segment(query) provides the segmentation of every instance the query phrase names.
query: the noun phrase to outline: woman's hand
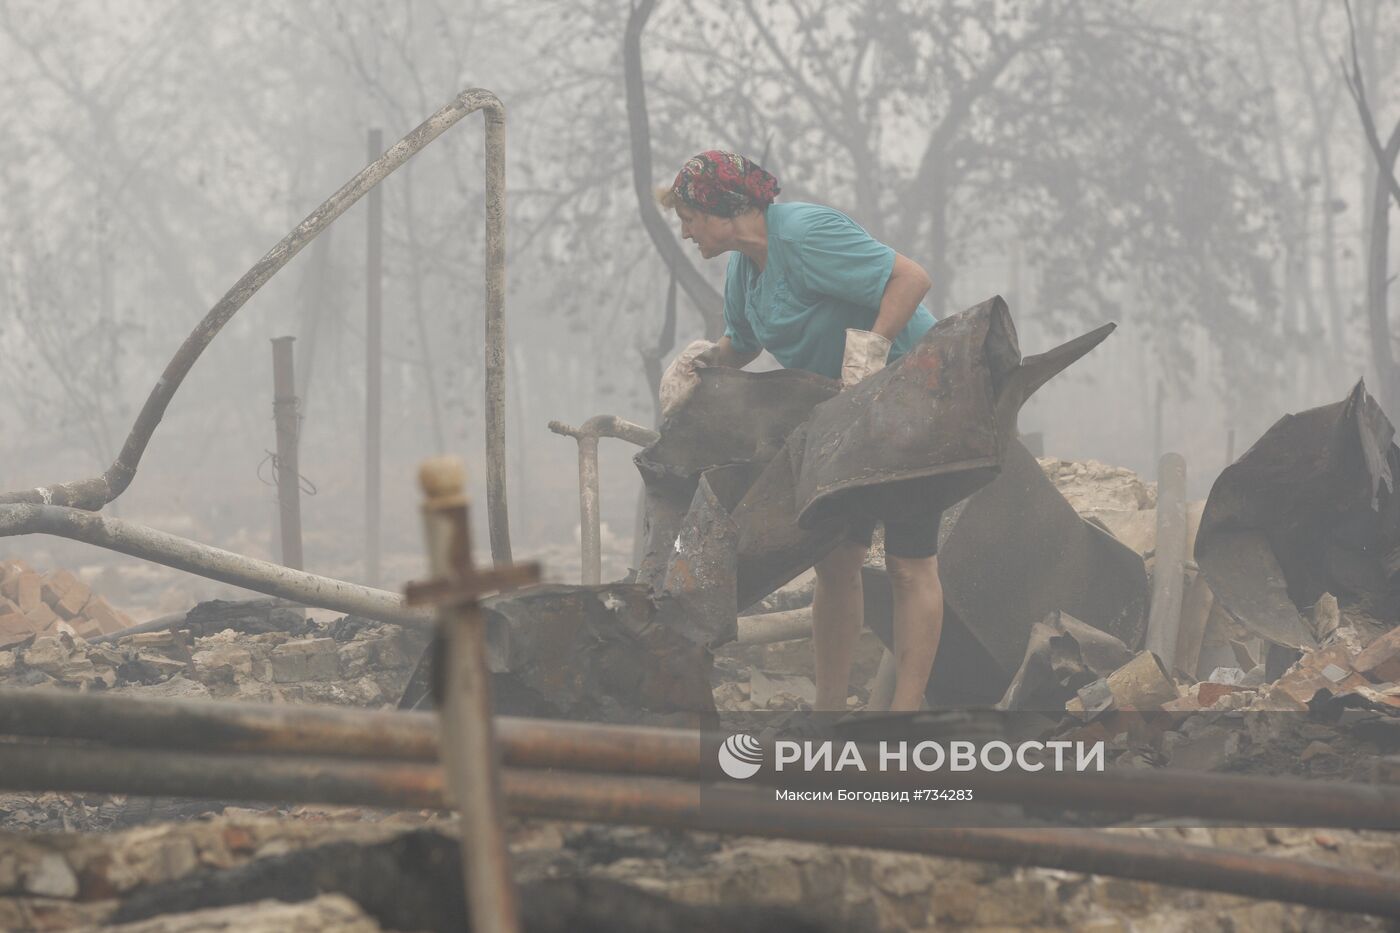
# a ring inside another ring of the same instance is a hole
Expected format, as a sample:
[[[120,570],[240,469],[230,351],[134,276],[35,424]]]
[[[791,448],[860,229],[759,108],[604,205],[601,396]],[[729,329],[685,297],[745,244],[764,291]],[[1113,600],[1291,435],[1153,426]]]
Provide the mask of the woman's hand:
[[[892,345],[890,340],[875,332],[856,329],[847,329],[841,375],[842,388],[854,385],[885,366]]]
[[[672,410],[688,400],[700,383],[696,369],[706,364],[697,362],[703,355],[716,349],[717,345],[709,340],[696,340],[687,345],[664,371],[659,387],[662,416],[664,417]]]

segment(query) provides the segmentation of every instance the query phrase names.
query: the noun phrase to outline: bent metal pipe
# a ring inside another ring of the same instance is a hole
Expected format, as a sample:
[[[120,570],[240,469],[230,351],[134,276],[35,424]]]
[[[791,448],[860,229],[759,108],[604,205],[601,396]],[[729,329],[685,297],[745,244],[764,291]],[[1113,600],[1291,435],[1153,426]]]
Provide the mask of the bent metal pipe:
[[[108,743],[108,749],[168,751],[194,758],[207,754],[287,755],[429,763],[438,761],[438,726],[433,714],[351,710],[327,707],[175,700],[0,687],[0,738],[8,736]],[[984,800],[1081,810],[1256,822],[1268,825],[1400,829],[1400,789],[1376,785],[1165,770],[1067,774],[968,771],[958,779]],[[702,773],[702,734],[695,730],[571,722],[503,716],[496,718],[496,734],[506,766],[694,779]],[[9,746],[0,743],[0,784],[7,780],[5,762],[13,756]],[[922,772],[909,773],[909,786],[923,786]],[[906,780],[898,774],[886,774],[882,781]]]
[[[554,433],[575,438],[577,442],[580,496],[581,581],[582,585],[599,585],[601,581],[600,480],[598,461],[598,443],[600,437],[617,437],[644,448],[656,443],[660,435],[655,431],[612,415],[598,415],[589,419],[578,428],[573,428],[557,420],[549,422],[548,427]]]
[[[507,564],[511,559],[506,498],[505,443],[505,334],[504,311],[505,279],[505,107],[494,92],[470,87],[421,123],[319,205],[248,270],[209,311],[179,347],[148,396],[116,460],[98,477],[16,491],[0,492],[0,505],[29,503],[97,511],[128,488],[152,436],[176,392],[204,350],[225,325],[277,272],[358,200],[436,138],[471,112],[485,111],[485,179],[486,403],[487,503],[493,561]]]

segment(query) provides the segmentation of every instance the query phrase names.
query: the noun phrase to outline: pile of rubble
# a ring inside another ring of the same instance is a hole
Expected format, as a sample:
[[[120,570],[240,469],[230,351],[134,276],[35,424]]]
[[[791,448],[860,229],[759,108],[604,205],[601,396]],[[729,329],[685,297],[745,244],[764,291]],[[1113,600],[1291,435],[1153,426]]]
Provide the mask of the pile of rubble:
[[[422,648],[426,632],[407,632],[399,626],[348,616],[325,622],[305,619],[298,611],[255,604],[205,603],[190,612],[184,621],[159,631],[134,633],[97,643],[66,632],[30,636],[0,652],[0,686],[52,686],[90,690],[114,690],[148,695],[314,703],[376,707],[396,703]]]
[[[1156,488],[1154,483],[1145,482],[1134,472],[1126,468],[1108,465],[1095,460],[1073,461],[1054,458],[1037,458],[1042,470],[1068,502],[1081,514],[1102,510],[1135,511],[1154,509],[1156,504]]]
[[[513,825],[510,848],[523,895],[537,900],[554,885],[620,884],[694,908],[783,908],[821,919],[799,929],[926,930],[1076,929],[1107,933],[1188,929],[1242,933],[1282,930],[1382,930],[1379,919],[1048,869],[1032,869],[835,846],[551,822]],[[299,930],[462,929],[462,918],[441,902],[453,889],[455,863],[422,865],[425,855],[442,851],[453,822],[412,813],[380,818],[373,811],[303,807],[277,816],[230,808],[219,817],[98,834],[0,835],[0,928],[47,930],[100,927],[130,933],[171,933],[188,930]],[[1225,847],[1362,869],[1400,872],[1400,850],[1386,834],[1338,830],[1158,827],[1117,830],[1127,836]],[[381,852],[398,857],[378,884],[350,885]],[[309,863],[319,866],[315,891],[298,894],[299,876]],[[766,929],[751,921],[684,929]],[[649,929],[669,929],[655,913]],[[206,891],[202,909],[187,902]],[[416,911],[414,926],[402,925],[409,910]],[[564,929],[527,922],[526,929]],[[226,894],[233,883],[241,889],[239,898]],[[130,925],[107,926],[119,917]]]
[[[115,633],[132,625],[130,618],[114,608],[101,596],[96,594],[70,571],[62,568],[42,575],[24,561],[16,559],[0,562],[0,649],[35,635],[62,635],[92,638]]]

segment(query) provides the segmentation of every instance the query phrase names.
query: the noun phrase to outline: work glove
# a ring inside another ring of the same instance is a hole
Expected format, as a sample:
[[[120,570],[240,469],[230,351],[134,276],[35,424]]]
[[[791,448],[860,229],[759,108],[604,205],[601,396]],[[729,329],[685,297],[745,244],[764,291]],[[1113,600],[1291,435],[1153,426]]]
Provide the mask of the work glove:
[[[701,339],[690,342],[670,364],[663,373],[659,387],[659,394],[663,419],[672,410],[687,400],[699,385],[699,377],[696,371],[696,358],[701,354],[715,347],[715,342]]]
[[[874,332],[856,329],[847,329],[841,375],[842,386],[846,387],[854,385],[873,373],[883,368],[887,360],[891,345],[891,341]]]

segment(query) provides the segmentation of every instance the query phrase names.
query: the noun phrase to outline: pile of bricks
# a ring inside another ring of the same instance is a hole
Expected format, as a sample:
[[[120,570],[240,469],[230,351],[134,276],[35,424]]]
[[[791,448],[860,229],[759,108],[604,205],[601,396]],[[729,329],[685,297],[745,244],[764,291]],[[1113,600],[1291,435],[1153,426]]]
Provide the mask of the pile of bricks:
[[[66,633],[89,639],[119,631],[132,625],[132,621],[123,613],[114,609],[100,596],[96,595],[70,571],[61,569],[42,575],[23,560],[0,561],[0,649],[15,644],[35,635]]]

